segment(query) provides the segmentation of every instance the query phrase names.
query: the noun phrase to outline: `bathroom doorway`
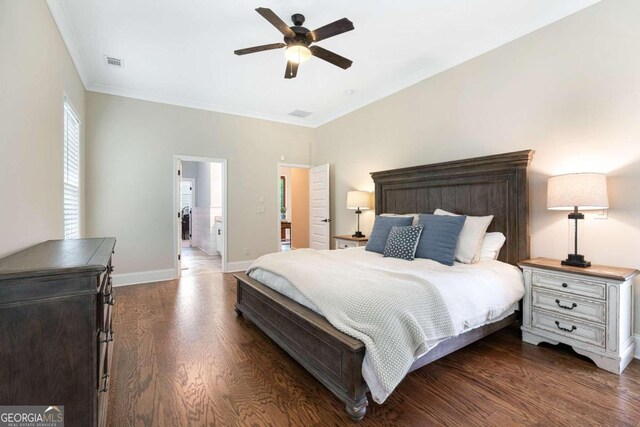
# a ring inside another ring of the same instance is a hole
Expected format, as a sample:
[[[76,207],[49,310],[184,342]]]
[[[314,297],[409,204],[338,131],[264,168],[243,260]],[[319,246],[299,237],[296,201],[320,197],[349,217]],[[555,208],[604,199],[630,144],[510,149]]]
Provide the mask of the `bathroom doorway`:
[[[176,277],[191,276],[213,273],[219,273],[225,270],[226,266],[226,160],[187,156],[175,156],[176,174],[176,193],[175,204],[177,212],[175,236],[176,246]]]

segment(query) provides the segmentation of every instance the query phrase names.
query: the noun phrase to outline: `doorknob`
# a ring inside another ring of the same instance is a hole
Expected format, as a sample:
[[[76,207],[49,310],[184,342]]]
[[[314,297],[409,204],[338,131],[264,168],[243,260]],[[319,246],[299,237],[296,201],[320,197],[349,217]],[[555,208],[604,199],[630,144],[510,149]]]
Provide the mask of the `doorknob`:
[[[322,222],[329,223],[331,222],[331,219],[325,219],[321,220]]]

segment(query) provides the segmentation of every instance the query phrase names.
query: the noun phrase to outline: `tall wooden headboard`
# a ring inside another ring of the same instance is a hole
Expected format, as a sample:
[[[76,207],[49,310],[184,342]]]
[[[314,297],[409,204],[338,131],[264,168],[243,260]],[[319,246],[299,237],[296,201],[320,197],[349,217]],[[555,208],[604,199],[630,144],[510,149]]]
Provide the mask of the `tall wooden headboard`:
[[[500,253],[499,260],[515,265],[519,262],[530,257],[528,177],[528,166],[534,155],[533,149],[509,153],[405,168],[371,173],[375,186],[375,206],[376,214],[387,213],[432,213],[435,209],[440,208],[451,212],[476,216],[495,215],[488,231],[501,231],[506,237],[506,241]]]

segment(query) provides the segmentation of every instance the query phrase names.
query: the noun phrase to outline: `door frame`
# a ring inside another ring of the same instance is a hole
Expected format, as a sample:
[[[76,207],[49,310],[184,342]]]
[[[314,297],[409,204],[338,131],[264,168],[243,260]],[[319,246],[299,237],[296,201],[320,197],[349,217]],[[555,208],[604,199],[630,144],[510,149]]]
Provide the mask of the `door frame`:
[[[193,227],[193,213],[195,209],[195,198],[196,178],[187,178],[181,177],[181,181],[187,181],[191,183],[192,193],[191,191],[190,216],[189,224],[190,234],[190,247],[194,247],[195,230]],[[183,171],[184,173],[184,168]]]
[[[305,169],[310,169],[314,166],[307,164],[296,164],[292,163],[278,162],[276,170],[276,205],[278,206],[277,213],[277,223],[280,224],[280,206],[279,202],[280,194],[280,167],[294,168]],[[282,250],[281,232],[280,227],[278,227],[277,234],[277,244],[278,252],[281,252]],[[293,193],[292,196],[293,199]]]
[[[179,270],[177,255],[181,253],[181,242],[178,238],[177,222],[175,217],[180,208],[178,205],[177,184],[178,176],[176,172],[178,168],[178,162],[181,161],[214,163],[218,163],[222,165],[222,195],[223,235],[223,247],[221,269],[222,272],[227,272],[228,268],[228,178],[227,159],[177,154],[173,154],[173,168],[172,172],[173,178],[173,199],[172,206],[173,232],[174,272],[175,278],[179,278],[181,273]]]

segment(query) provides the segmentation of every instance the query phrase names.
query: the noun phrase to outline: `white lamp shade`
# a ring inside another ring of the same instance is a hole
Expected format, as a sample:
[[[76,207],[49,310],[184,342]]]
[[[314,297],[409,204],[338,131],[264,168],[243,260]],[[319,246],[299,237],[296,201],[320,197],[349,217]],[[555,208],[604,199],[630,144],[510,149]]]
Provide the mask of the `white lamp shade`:
[[[365,210],[371,208],[371,197],[370,193],[362,191],[349,191],[347,194],[347,209],[358,209]]]
[[[575,173],[570,174],[555,176],[548,179],[547,200],[547,208],[553,210],[572,210],[577,206],[579,210],[598,210],[609,208],[606,178],[605,174],[595,173]]]

